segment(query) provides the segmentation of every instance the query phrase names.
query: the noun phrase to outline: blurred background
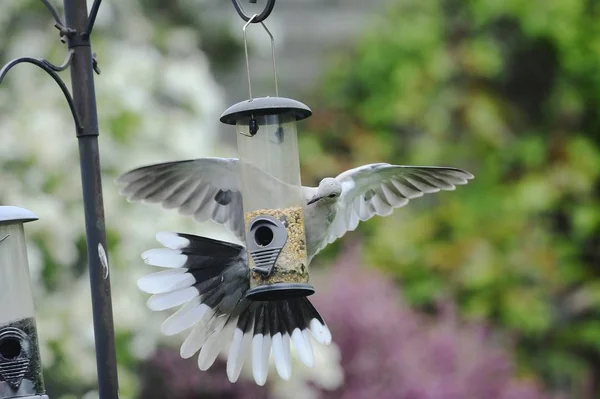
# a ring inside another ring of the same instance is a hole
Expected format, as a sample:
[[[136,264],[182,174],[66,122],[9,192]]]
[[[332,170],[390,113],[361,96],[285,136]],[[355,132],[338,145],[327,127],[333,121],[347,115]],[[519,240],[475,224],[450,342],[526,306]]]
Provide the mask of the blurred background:
[[[122,398],[254,398],[543,399],[600,398],[600,3],[595,0],[549,0],[541,1],[451,0],[279,0],[267,24],[276,37],[280,93],[311,105],[315,115],[300,127],[303,182],[308,185],[352,167],[371,162],[453,166],[469,170],[477,177],[468,186],[415,201],[390,216],[365,223],[317,257],[312,266],[317,292],[313,299],[333,332],[333,345],[318,348],[315,369],[295,363],[291,382],[282,382],[272,368],[266,387],[256,387],[248,371],[235,386],[227,382],[223,361],[201,373],[195,359],[181,360],[178,353],[183,337],[161,338],[158,327],[167,314],[149,312],[135,280],[151,271],[141,262],[140,253],[155,246],[154,233],[166,229],[232,240],[222,227],[198,223],[157,206],[129,204],[118,194],[113,179],[128,169],[150,163],[206,156],[236,156],[234,131],[219,124],[218,117],[228,105],[248,98],[240,20],[230,2],[211,0],[129,0],[103,3],[92,40],[103,73],[96,77],[101,136],[100,143],[121,394]],[[23,206],[41,217],[27,229],[46,387],[51,399],[94,398],[96,376],[77,146],[69,110],[53,81],[30,65],[14,69],[0,88],[0,204]],[[37,0],[1,0],[0,5],[0,63],[19,56],[44,57],[59,64],[67,53],[44,6]],[[274,95],[268,37],[255,25],[248,33],[255,96]]]

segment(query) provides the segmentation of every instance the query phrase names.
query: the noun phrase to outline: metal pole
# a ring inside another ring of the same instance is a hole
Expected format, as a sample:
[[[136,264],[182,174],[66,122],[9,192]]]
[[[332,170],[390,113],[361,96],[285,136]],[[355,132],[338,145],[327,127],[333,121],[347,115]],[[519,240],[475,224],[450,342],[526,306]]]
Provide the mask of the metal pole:
[[[72,93],[76,111],[81,120],[82,130],[77,134],[79,145],[80,163],[86,230],[87,247],[93,314],[99,393],[100,399],[118,399],[118,382],[110,283],[108,263],[106,259],[106,239],[98,138],[99,132],[94,83],[93,57],[87,27],[88,23],[87,0],[64,0],[66,27],[74,32],[67,42],[73,53],[70,71],[72,86]]]

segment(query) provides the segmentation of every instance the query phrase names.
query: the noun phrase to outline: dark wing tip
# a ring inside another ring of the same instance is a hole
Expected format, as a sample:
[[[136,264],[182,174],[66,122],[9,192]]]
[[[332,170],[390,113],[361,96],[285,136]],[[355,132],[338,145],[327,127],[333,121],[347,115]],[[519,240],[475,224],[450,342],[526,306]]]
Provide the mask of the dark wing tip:
[[[186,159],[188,160],[170,161],[146,165],[135,168],[128,171],[122,174],[115,179],[115,183],[120,184],[125,184],[130,183],[138,179],[138,178],[146,176],[146,172],[154,173],[162,171],[166,168],[176,165],[179,165],[192,162],[197,161],[197,159]]]
[[[457,168],[451,168],[455,171],[463,174],[465,179],[468,180],[474,179],[475,176],[471,173],[465,170]]]
[[[429,169],[434,169],[443,172],[449,172],[453,173],[456,177],[459,177],[463,179],[468,180],[474,179],[475,176],[471,173],[463,169],[458,168],[454,167],[446,167],[433,166],[429,167],[419,167],[426,170]],[[462,183],[465,184],[467,183]]]

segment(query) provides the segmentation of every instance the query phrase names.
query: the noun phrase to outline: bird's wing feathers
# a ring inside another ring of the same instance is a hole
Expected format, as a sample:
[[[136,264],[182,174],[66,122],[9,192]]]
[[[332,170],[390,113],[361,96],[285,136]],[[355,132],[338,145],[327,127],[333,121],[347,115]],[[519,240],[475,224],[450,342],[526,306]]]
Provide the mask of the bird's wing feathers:
[[[160,232],[156,239],[166,247],[146,251],[142,256],[147,264],[162,267],[166,270],[146,275],[138,280],[138,286],[142,291],[153,294],[146,303],[151,310],[158,311],[181,307],[163,322],[161,330],[164,335],[174,335],[189,329],[188,334],[180,349],[182,358],[189,358],[198,352],[198,368],[206,371],[214,362],[220,352],[229,346],[227,358],[227,374],[230,381],[235,382],[238,378],[247,357],[251,357],[252,373],[257,384],[264,385],[268,374],[269,356],[273,355],[276,369],[280,377],[287,380],[291,375],[290,342],[294,346],[301,361],[311,368],[314,362],[313,348],[309,337],[309,333],[320,343],[327,344],[331,342],[331,335],[324,321],[307,298],[295,298],[267,302],[246,300],[245,295],[249,287],[249,272],[245,248],[238,245],[187,234]]]
[[[173,335],[189,329],[189,333],[180,349],[181,357],[189,358],[199,351],[198,366],[204,371],[213,364],[220,351],[230,342],[226,372],[232,383],[238,379],[246,357],[251,356],[253,376],[257,384],[263,385],[267,379],[269,357],[272,353],[278,374],[288,380],[291,374],[290,344],[294,345],[297,354],[306,365],[312,366],[314,359],[309,333],[319,342],[327,344],[331,341],[331,335],[324,321],[306,297],[266,302],[248,301],[245,296],[249,286],[249,273],[246,249],[242,246],[187,234],[159,233],[156,238],[166,247],[147,251],[142,255],[146,263],[166,269],[141,278],[137,285],[142,291],[152,294],[147,303],[150,309],[158,311],[180,307],[162,323],[161,331],[166,335]],[[122,192],[129,200],[162,203],[165,208],[176,208],[200,221],[211,219],[226,226],[244,242],[244,225],[239,164],[237,159],[205,158],[195,160],[165,163],[136,169],[121,176],[116,182],[124,185]],[[342,193],[337,203],[337,213],[332,223],[324,218],[322,229],[328,232],[317,251],[375,215],[389,215],[393,209],[406,205],[411,199],[442,190],[452,190],[474,177],[469,173],[456,168],[399,166],[380,163],[363,166],[345,172],[336,177],[342,186]],[[282,183],[257,175],[258,183],[264,189]]]
[[[337,214],[330,227],[328,235],[321,245],[319,250],[341,237],[348,231],[355,230],[360,221],[366,221],[376,215],[385,216],[390,215],[394,209],[404,206],[411,200],[422,196],[426,194],[438,192],[442,190],[450,191],[455,189],[457,185],[464,185],[473,175],[461,169],[446,167],[401,166],[384,163],[377,163],[363,166],[346,171],[335,177],[342,184],[342,193],[337,203]]]
[[[238,160],[234,158],[218,158],[214,157],[163,163],[138,168],[128,172],[119,177],[116,182],[123,186],[120,192],[130,201],[139,201],[151,203],[161,203],[164,208],[170,209],[177,208],[180,213],[193,216],[195,220],[200,222],[211,220],[224,225],[240,239],[244,242],[244,225],[239,164]]]

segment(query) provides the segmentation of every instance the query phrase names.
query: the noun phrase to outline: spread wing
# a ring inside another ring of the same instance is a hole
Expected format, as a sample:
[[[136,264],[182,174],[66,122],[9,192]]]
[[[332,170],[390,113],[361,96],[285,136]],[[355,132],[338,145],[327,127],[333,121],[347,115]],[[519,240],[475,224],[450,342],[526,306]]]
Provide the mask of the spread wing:
[[[227,357],[227,376],[231,382],[236,382],[245,363],[249,363],[256,383],[261,386],[265,384],[269,368],[269,359],[272,355],[278,373],[285,381],[290,378],[292,370],[290,347],[293,345],[298,356],[305,365],[313,367],[314,357],[310,334],[321,344],[331,343],[331,334],[323,319],[306,297],[284,299],[273,301],[250,301],[244,297],[249,287],[249,273],[246,250],[242,246],[189,234],[162,232],[157,234],[157,239],[165,247],[147,250],[142,256],[147,264],[160,267],[164,270],[146,275],[138,280],[139,289],[152,295],[146,303],[151,310],[156,311],[179,308],[162,323],[161,332],[169,337],[187,330],[187,337],[181,346],[180,353],[183,358],[189,358],[198,353],[198,366],[202,371],[210,368],[221,351],[229,346]]]
[[[474,177],[471,173],[460,169],[448,167],[406,166],[391,165],[386,163],[378,163],[363,166],[346,171],[336,177],[342,186],[342,193],[337,203],[338,209],[325,240],[321,244],[319,250],[341,237],[348,231],[355,230],[360,221],[370,220],[374,215],[385,216],[390,215],[395,208],[403,207],[411,200],[430,193],[455,190],[456,186],[465,184]]]
[[[224,225],[244,243],[244,225],[239,162],[234,158],[218,158],[214,157],[163,163],[138,168],[123,174],[115,182],[123,186],[120,192],[131,202],[161,203],[164,208],[171,209],[178,209],[181,214],[192,215],[195,220],[200,222],[211,220]]]

